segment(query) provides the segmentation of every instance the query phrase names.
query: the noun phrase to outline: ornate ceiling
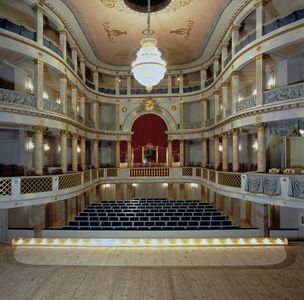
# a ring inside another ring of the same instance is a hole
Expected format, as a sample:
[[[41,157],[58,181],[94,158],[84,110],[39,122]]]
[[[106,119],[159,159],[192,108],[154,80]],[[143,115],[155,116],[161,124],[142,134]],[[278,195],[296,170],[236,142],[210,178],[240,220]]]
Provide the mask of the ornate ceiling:
[[[96,56],[104,62],[113,65],[130,65],[135,58],[135,54],[140,45],[140,41],[143,37],[142,33],[146,26],[146,14],[134,11],[126,5],[124,0],[92,0],[88,1],[80,0],[64,0],[65,4],[70,8],[77,19],[93,50]],[[187,63],[199,58],[208,41],[210,35],[219,17],[224,9],[232,0],[171,0],[169,4],[162,10],[152,14],[151,19],[154,36],[158,41],[158,46],[163,53],[165,59],[169,65]]]

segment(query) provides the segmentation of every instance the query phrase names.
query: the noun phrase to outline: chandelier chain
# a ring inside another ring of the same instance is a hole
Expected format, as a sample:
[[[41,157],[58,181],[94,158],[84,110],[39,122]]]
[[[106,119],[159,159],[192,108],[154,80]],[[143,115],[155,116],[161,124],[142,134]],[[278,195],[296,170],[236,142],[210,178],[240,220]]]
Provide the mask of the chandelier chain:
[[[148,14],[147,21],[148,33],[148,37],[152,36],[151,35],[151,23],[150,16],[151,4],[151,0],[147,0],[148,2]]]

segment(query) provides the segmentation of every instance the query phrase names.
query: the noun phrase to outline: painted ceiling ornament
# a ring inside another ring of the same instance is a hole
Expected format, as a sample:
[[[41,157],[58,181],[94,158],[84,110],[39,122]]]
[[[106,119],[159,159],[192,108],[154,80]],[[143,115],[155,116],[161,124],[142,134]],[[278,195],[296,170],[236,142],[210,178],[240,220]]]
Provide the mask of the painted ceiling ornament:
[[[118,1],[114,0],[100,0],[105,6],[109,8],[113,8],[115,7],[117,3],[116,2]]]
[[[108,41],[113,43],[115,42],[114,38],[117,37],[118,37],[122,35],[127,35],[127,31],[122,31],[115,29],[111,29],[110,26],[110,22],[107,22],[103,23],[103,26],[107,34]]]
[[[186,20],[188,21],[187,27],[185,27],[179,28],[175,30],[171,30],[170,33],[170,34],[174,34],[179,35],[184,37],[184,40],[188,40],[190,36],[192,28],[194,27],[194,21],[190,19]]]

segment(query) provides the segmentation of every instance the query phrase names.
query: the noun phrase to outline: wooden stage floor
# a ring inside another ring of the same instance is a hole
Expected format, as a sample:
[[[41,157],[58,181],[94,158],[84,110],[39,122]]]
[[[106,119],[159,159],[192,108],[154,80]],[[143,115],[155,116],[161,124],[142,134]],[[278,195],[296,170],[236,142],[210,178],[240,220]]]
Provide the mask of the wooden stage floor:
[[[0,299],[45,300],[52,299],[129,299],[133,300],[142,299],[298,299],[304,299],[304,244],[292,244],[286,247],[272,247],[260,249],[240,249],[235,248],[218,250],[218,248],[204,249],[159,249],[155,252],[147,249],[88,249],[46,249],[17,248],[2,244],[0,248]]]

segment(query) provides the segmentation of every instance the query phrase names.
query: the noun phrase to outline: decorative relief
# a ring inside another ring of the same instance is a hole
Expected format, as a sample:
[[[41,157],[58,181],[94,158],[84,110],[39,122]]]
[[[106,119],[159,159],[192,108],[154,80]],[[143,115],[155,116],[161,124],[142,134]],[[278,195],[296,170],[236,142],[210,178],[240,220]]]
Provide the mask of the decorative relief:
[[[164,53],[164,56],[168,58],[175,58],[179,56],[184,55],[184,52],[178,50],[173,48],[165,48],[163,49]]]
[[[114,43],[116,43],[115,42],[114,38],[117,37],[124,35],[127,35],[127,31],[121,31],[117,29],[111,29],[110,26],[110,22],[106,22],[102,24],[107,34],[108,41]]]
[[[115,53],[114,52],[114,57],[118,57],[120,59],[124,60],[128,60],[131,54],[131,50],[129,49],[124,49],[126,50],[121,50]]]
[[[122,112],[126,112],[128,110],[126,106],[125,105],[122,109]]]
[[[171,107],[172,111],[176,111],[176,109],[177,109],[175,105],[172,105]]]
[[[150,97],[148,99],[143,101],[140,106],[136,113],[138,113],[146,111],[160,111],[160,109],[158,104],[155,100]]]
[[[187,6],[192,2],[194,1],[192,0],[179,0],[175,1],[175,2],[172,7],[172,10],[175,11],[183,7]]]
[[[194,21],[190,19],[188,19],[187,27],[179,28],[175,30],[170,30],[170,34],[174,34],[178,35],[183,36],[184,40],[188,40],[190,36],[192,28],[194,27]]]
[[[114,0],[100,0],[106,7],[110,8],[114,8],[116,6],[116,2],[118,1]]]
[[[34,107],[36,106],[36,97],[32,95],[20,93],[18,92],[4,89],[0,89],[0,102],[3,102],[13,104],[29,106]]]

